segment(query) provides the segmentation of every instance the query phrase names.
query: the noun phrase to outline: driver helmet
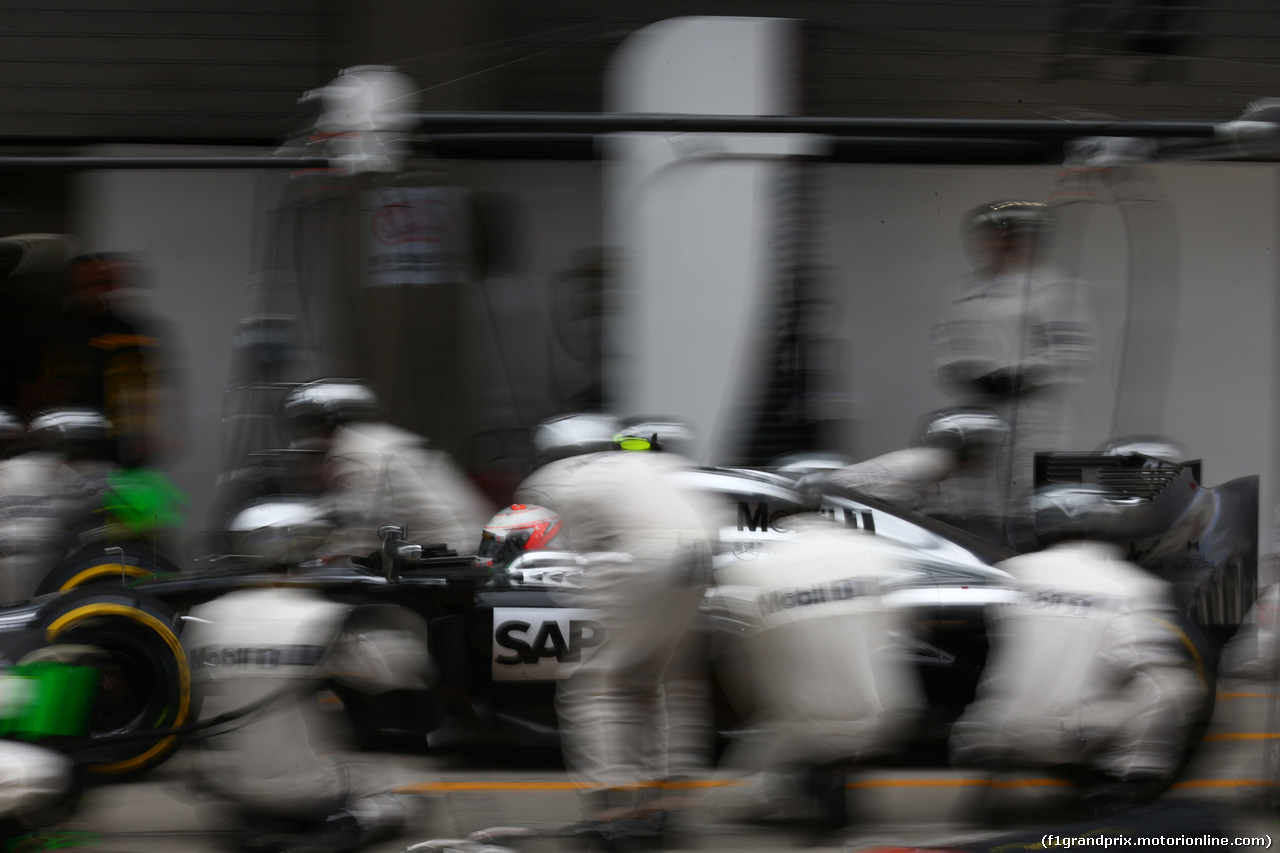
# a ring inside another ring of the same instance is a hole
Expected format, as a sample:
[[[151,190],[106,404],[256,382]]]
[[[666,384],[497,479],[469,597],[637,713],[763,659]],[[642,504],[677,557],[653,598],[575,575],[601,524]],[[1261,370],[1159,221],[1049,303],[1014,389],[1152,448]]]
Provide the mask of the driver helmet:
[[[574,413],[559,416],[543,422],[535,428],[532,437],[539,465],[572,456],[616,449],[615,438],[620,428],[618,420],[610,415],[598,413]]]
[[[545,507],[528,504],[513,504],[496,513],[483,528],[481,541],[474,561],[476,568],[494,571],[505,569],[522,553],[526,551],[547,549],[562,531],[562,521],[559,514]]]
[[[311,435],[328,433],[336,426],[346,423],[371,420],[379,416],[378,398],[368,386],[354,379],[327,378],[301,385],[291,390],[284,398],[282,410],[285,422],[296,435]]]
[[[1008,434],[1008,425],[992,410],[980,407],[951,407],[930,413],[918,422],[911,443],[915,447],[937,448],[952,451],[961,460],[980,458],[994,451],[1004,442]]]

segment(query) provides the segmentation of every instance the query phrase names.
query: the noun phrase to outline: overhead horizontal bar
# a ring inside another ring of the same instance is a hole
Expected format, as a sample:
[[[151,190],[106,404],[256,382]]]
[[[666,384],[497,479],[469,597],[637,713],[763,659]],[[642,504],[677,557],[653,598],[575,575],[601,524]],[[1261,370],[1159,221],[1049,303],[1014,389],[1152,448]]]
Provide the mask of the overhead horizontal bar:
[[[413,129],[429,134],[466,132],[483,133],[554,132],[567,133],[670,132],[811,133],[838,136],[885,136],[942,137],[1062,140],[1095,136],[1161,138],[1213,138],[1219,131],[1219,123],[1203,121],[1065,120],[1006,120],[907,118],[863,118],[668,114],[522,112],[412,112]]]
[[[225,156],[152,156],[0,155],[0,170],[54,170],[69,171],[107,169],[180,169],[286,169],[290,170],[325,169],[331,166],[330,160],[320,157]]]

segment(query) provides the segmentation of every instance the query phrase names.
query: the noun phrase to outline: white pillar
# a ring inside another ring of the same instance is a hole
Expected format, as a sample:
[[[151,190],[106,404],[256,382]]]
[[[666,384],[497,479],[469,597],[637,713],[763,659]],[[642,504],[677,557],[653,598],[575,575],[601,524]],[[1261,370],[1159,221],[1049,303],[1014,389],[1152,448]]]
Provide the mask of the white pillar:
[[[619,414],[671,415],[687,421],[699,436],[698,458],[709,463],[732,454],[728,443],[739,436],[732,421],[750,380],[764,366],[752,334],[762,323],[776,277],[778,183],[787,161],[813,146],[814,136],[692,133],[627,133],[610,136],[605,184],[605,234],[617,262],[605,368],[608,402]],[[607,93],[607,109],[617,112],[782,116],[795,113],[800,27],[792,20],[747,18],[679,18],[652,25],[633,35],[614,56]]]

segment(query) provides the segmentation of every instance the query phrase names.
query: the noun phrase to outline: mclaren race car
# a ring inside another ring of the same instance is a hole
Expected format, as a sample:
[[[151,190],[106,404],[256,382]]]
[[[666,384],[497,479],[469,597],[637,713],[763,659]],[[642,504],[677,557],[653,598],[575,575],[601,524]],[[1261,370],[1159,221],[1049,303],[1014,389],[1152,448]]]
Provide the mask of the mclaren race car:
[[[476,570],[471,558],[415,550],[397,529],[384,527],[382,551],[366,557],[294,562],[321,528],[308,502],[284,497],[248,507],[229,531],[249,560],[231,556],[195,570],[168,571],[147,548],[93,545],[56,568],[44,582],[45,595],[0,610],[0,636],[72,639],[107,650],[111,659],[103,675],[103,695],[89,729],[103,746],[92,768],[103,774],[132,774],[154,766],[174,750],[190,710],[190,670],[207,662],[190,659],[179,643],[183,613],[230,590],[260,584],[304,586],[357,609],[391,606],[409,609],[425,619],[437,679],[430,693],[395,692],[374,697],[336,690],[366,741],[403,737],[435,747],[468,740],[550,743],[555,740],[554,687],[603,642],[610,629],[566,595],[581,584],[583,565],[572,553],[527,552],[504,573]],[[1216,643],[1238,627],[1256,595],[1257,477],[1244,478],[1213,489],[1200,486],[1199,463],[1176,464],[1136,453],[1126,454],[1040,454],[1037,466],[1040,481],[1098,484],[1134,503],[1136,524],[1130,556],[1173,582],[1188,620],[1189,654],[1211,665]],[[931,708],[930,731],[941,733],[971,699],[986,656],[983,608],[1011,597],[1009,577],[995,566],[1014,552],[926,516],[857,493],[825,496],[821,513],[891,542],[911,578],[887,592],[887,601],[910,611],[918,630],[907,651],[920,668]],[[754,559],[788,534],[787,518],[804,509],[795,473],[738,469],[703,469],[686,473],[688,484],[715,495],[725,510],[719,562]],[[728,694],[716,706],[722,726],[743,714],[740,695]],[[735,627],[718,623],[710,606],[704,628],[714,637]]]

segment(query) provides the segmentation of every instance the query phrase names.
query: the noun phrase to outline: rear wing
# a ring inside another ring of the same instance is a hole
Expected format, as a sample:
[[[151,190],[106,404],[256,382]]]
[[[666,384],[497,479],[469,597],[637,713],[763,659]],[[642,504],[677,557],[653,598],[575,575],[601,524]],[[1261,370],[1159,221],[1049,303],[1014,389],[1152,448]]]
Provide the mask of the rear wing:
[[[1143,502],[1144,510],[1136,515],[1135,539],[1123,544],[1130,559],[1172,583],[1179,604],[1200,625],[1233,629],[1241,624],[1258,595],[1258,538],[1259,476],[1244,477],[1213,488],[1201,486],[1201,461],[1177,463],[1138,454],[1066,453],[1054,452],[1035,455],[1035,487],[1075,483],[1094,486]]]

